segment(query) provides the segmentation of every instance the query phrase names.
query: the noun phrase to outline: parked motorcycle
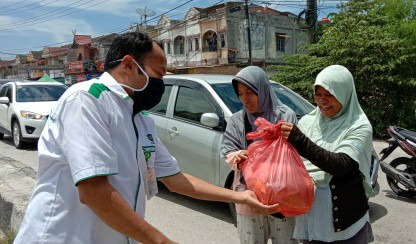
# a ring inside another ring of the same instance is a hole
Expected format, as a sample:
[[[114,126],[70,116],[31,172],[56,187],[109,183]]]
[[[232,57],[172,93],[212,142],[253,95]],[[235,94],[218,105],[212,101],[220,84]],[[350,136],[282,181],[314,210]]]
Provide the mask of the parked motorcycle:
[[[380,158],[380,163],[382,170],[386,175],[389,186],[397,195],[409,198],[416,196],[416,132],[411,131],[406,129],[390,125],[387,131],[393,137],[386,141],[390,144],[379,153],[384,155]],[[410,158],[406,157],[400,157],[393,160],[388,164],[382,161],[389,156],[398,146],[404,151],[411,156]]]

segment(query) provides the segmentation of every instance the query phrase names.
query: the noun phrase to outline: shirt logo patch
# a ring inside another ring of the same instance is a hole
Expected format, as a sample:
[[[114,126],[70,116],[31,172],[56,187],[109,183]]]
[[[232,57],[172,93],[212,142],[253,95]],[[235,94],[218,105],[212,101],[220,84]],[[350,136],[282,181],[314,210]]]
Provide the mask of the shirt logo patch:
[[[153,134],[147,134],[147,138],[152,142],[154,143],[154,139],[152,135]]]
[[[151,156],[151,152],[149,151],[144,151],[144,154],[146,162],[148,162],[148,160],[149,160]]]
[[[148,162],[148,161],[151,157],[153,152],[155,152],[155,146],[142,146],[143,151],[145,158],[146,162]]]

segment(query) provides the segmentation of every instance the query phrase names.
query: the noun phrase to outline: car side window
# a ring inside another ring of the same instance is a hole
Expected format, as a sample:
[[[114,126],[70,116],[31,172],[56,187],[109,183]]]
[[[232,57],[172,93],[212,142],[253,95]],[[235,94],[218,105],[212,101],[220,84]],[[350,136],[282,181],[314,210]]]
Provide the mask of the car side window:
[[[174,117],[182,118],[185,119],[190,120],[194,122],[200,123],[200,120],[203,113],[216,113],[215,107],[206,97],[203,93],[195,89],[190,88],[181,86],[178,93],[176,104],[174,111]]]
[[[6,85],[8,86],[3,86],[0,92],[0,97],[8,97],[9,99],[10,104],[12,101],[12,90],[10,85]]]
[[[3,86],[0,92],[0,97],[6,97],[7,87],[9,86]]]
[[[9,86],[5,89],[8,89],[6,91],[6,95],[9,99],[9,102],[12,103],[12,91],[11,86]]]
[[[156,106],[149,110],[150,112],[166,114],[168,103],[170,95],[172,88],[172,86],[170,85],[165,85],[165,90],[163,95],[162,96],[161,100]]]

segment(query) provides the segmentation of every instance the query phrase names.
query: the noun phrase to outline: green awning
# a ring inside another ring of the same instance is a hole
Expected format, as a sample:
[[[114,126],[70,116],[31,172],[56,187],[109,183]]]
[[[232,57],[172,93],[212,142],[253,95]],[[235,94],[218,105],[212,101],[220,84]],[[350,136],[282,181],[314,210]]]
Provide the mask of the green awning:
[[[55,80],[48,75],[46,73],[44,76],[43,74],[43,78],[42,76],[38,81],[42,81],[53,82],[59,82]]]

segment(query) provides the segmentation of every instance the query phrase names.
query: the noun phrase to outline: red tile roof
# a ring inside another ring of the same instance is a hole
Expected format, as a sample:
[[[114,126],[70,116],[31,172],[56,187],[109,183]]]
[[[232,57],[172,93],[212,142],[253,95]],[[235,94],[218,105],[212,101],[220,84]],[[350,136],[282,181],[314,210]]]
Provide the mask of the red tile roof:
[[[74,35],[74,42],[78,44],[79,45],[86,45],[91,44],[92,41],[91,36],[87,35]]]
[[[11,65],[16,61],[14,60],[0,60],[0,68],[7,67],[13,66]]]
[[[54,57],[66,54],[68,51],[68,49],[67,48],[57,47],[45,47],[47,50],[49,55],[47,56],[52,57]],[[42,56],[44,56],[43,54]]]

